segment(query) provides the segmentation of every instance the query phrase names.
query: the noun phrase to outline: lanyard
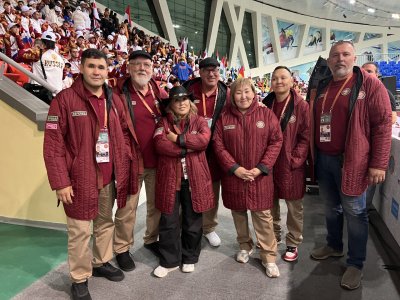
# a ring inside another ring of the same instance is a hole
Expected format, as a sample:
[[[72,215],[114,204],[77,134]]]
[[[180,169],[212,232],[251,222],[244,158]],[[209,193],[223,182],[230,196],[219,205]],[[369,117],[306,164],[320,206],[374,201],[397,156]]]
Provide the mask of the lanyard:
[[[205,118],[207,115],[206,102],[206,98],[204,93],[202,93],[202,98],[203,108],[203,112]],[[218,88],[217,86],[216,92],[214,106],[213,113],[214,113],[217,101],[218,93]],[[212,118],[212,115],[211,116]]]
[[[290,94],[291,96],[290,91],[289,93],[285,100],[285,104],[278,119],[279,119],[279,121],[280,123],[282,119],[283,119],[285,111],[290,99]],[[272,112],[273,110],[276,99],[275,100],[272,105]]]
[[[336,95],[329,111],[330,115],[331,114],[334,106],[335,105],[338,98],[344,88],[349,81],[352,77],[353,76],[351,76],[347,78],[345,82],[344,82],[339,90]],[[331,81],[327,89],[323,99],[321,115],[325,114],[324,113],[324,110],[325,104],[327,97],[329,89],[331,85]]]
[[[132,85],[136,93],[143,104],[150,113],[156,120],[157,116],[150,107],[145,100],[142,95],[141,92],[138,91],[135,86]],[[149,83],[149,88],[153,97],[154,101],[156,98],[154,92],[151,85]],[[158,105],[155,105],[157,110],[160,115],[161,113],[159,109]]]
[[[104,129],[107,129],[108,116],[107,111],[107,106],[106,99],[104,99],[104,125],[103,123]]]

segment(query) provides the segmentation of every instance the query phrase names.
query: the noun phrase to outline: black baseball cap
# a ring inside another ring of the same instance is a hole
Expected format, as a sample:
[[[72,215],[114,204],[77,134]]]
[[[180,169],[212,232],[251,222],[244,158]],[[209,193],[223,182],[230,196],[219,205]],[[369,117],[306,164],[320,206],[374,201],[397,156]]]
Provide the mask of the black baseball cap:
[[[200,61],[199,66],[200,69],[207,67],[219,67],[220,65],[220,64],[217,59],[210,57],[209,57]]]
[[[146,58],[150,60],[152,59],[151,55],[147,52],[143,50],[135,50],[137,51],[133,51],[129,56],[129,60],[130,60],[134,59],[138,57],[142,57]]]

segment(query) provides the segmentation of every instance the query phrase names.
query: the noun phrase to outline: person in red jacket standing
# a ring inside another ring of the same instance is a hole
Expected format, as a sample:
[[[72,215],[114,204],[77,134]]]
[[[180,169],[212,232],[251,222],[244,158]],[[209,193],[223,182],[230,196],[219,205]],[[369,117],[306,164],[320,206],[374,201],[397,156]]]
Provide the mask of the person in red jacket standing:
[[[160,264],[154,271],[154,275],[161,278],[166,276],[169,272],[177,269],[182,262],[182,272],[194,272],[194,264],[198,262],[201,248],[202,228],[202,212],[212,209],[215,204],[210,173],[207,162],[205,153],[211,134],[205,119],[197,115],[197,109],[193,102],[193,98],[182,85],[170,89],[169,98],[162,101],[165,115],[158,124],[154,134],[154,142],[158,157],[159,168],[157,169],[156,206],[161,212],[161,216],[159,228],[159,240]],[[182,222],[180,222],[180,207],[182,211]]]
[[[339,41],[333,45],[329,52],[328,67],[333,75],[319,82],[315,96],[310,99],[311,125],[310,145],[312,161],[316,163],[316,173],[319,186],[320,197],[325,201],[325,211],[327,231],[327,245],[314,249],[311,253],[311,257],[318,260],[343,256],[343,233],[344,217],[347,221],[348,243],[348,250],[347,267],[341,279],[341,287],[348,289],[357,289],[361,283],[363,265],[366,258],[366,252],[368,236],[368,214],[366,206],[366,191],[368,184],[382,183],[385,178],[385,171],[388,165],[391,143],[391,123],[392,115],[388,94],[383,84],[377,79],[355,65],[356,58],[354,46],[351,41]]]
[[[81,74],[71,87],[60,92],[51,103],[45,127],[44,144],[44,158],[51,187],[56,193],[59,203],[62,202],[67,216],[68,242],[68,261],[72,283],[71,291],[73,299],[91,299],[88,287],[88,279],[91,275],[106,278],[112,281],[122,281],[125,273],[108,263],[113,257],[113,246],[114,232],[118,230],[112,219],[112,209],[116,197],[118,208],[115,219],[126,208],[130,164],[132,155],[131,142],[121,100],[104,84],[107,74],[107,67],[105,54],[96,49],[88,49],[82,53]],[[93,220],[93,251],[89,247],[91,233],[91,220]]]
[[[206,120],[213,136],[215,125],[219,117],[225,106],[229,102],[230,96],[230,90],[220,79],[220,73],[219,68],[220,64],[215,58],[209,57],[202,60],[199,64],[200,72],[199,70],[200,77],[187,81],[182,85],[190,92],[192,92],[195,98],[195,103],[198,109],[198,114],[206,119]],[[218,224],[218,220],[217,216],[221,182],[221,171],[214,154],[210,143],[206,152],[213,183],[213,189],[216,201],[215,208],[203,214],[203,234],[212,247],[219,247],[222,241],[216,232],[216,228]]]
[[[273,219],[271,213],[273,202],[273,167],[278,156],[282,145],[282,133],[277,119],[271,110],[257,102],[255,87],[248,78],[240,78],[235,81],[231,88],[231,104],[226,109],[221,115],[217,123],[213,139],[213,147],[216,155],[224,172],[222,178],[222,197],[224,206],[231,210],[237,233],[237,239],[240,249],[236,257],[237,262],[247,263],[252,252],[254,246],[250,233],[248,222],[247,210],[250,210],[258,244],[260,248],[260,256],[268,277],[279,277],[280,273],[276,264],[277,244],[273,230]]]
[[[154,147],[153,135],[157,123],[160,118],[159,99],[167,98],[167,93],[162,89],[160,89],[156,82],[152,79],[152,58],[148,52],[141,50],[137,50],[130,53],[128,69],[130,74],[128,77],[119,79],[117,86],[120,96],[123,100],[125,106],[126,114],[136,133],[137,142],[135,146],[137,151],[139,165],[132,169],[134,173],[139,172],[138,185],[138,192],[134,195],[130,196],[129,203],[132,211],[131,218],[131,222],[135,225],[137,207],[139,199],[140,191],[144,183],[146,190],[146,206],[147,210],[146,221],[146,229],[144,238],[144,247],[149,250],[157,256],[159,255],[158,246],[158,229],[160,217],[160,212],[155,206],[155,195],[156,179],[157,157]],[[131,238],[130,244],[134,244],[134,237]]]
[[[287,219],[286,251],[283,257],[284,261],[296,261],[298,257],[298,251],[297,249],[303,238],[303,198],[305,191],[305,161],[307,157],[309,145],[309,109],[308,104],[293,88],[293,79],[290,70],[284,66],[277,66],[272,74],[271,83],[273,91],[262,102],[273,110],[279,121],[283,135],[283,143],[281,151],[274,168],[274,185],[275,189],[273,213],[275,238],[276,237],[278,244],[281,240],[280,211],[279,199],[285,199],[288,210]]]

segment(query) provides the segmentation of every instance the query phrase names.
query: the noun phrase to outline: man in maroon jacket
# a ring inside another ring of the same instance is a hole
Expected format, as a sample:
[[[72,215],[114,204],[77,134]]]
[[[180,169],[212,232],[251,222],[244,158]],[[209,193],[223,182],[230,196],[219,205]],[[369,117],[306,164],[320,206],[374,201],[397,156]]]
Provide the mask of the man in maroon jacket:
[[[155,206],[155,194],[156,176],[157,158],[154,147],[153,134],[160,116],[159,103],[159,99],[168,97],[167,93],[158,87],[156,83],[152,78],[152,61],[149,53],[142,50],[132,51],[129,57],[129,64],[128,68],[130,76],[119,81],[118,84],[120,95],[123,100],[125,107],[129,125],[133,127],[136,132],[137,152],[139,163],[139,167],[132,172],[139,172],[138,191],[135,195],[130,196],[129,205],[132,211],[131,218],[131,223],[135,223],[137,206],[140,192],[143,182],[145,183],[147,212],[146,221],[146,230],[144,238],[144,246],[158,256],[158,230],[160,218],[160,212]],[[134,242],[132,236],[131,245]]]
[[[389,158],[391,141],[391,107],[386,89],[378,79],[368,75],[365,71],[355,66],[356,55],[353,44],[348,41],[339,41],[333,45],[329,53],[328,66],[333,76],[321,81],[318,86],[315,99],[311,99],[310,105],[312,134],[310,140],[313,159],[315,153],[316,170],[321,198],[325,201],[326,224],[328,233],[326,246],[314,249],[311,253],[311,257],[318,260],[322,260],[331,257],[340,257],[344,255],[342,238],[344,217],[346,218],[348,235],[348,250],[347,267],[341,281],[341,287],[348,289],[355,289],[359,287],[361,282],[363,264],[366,258],[366,247],[368,236],[368,215],[366,207],[366,191],[368,184],[376,184],[384,181]]]
[[[226,103],[229,102],[230,94],[230,90],[220,79],[219,66],[219,62],[214,58],[209,57],[204,59],[199,63],[200,73],[200,77],[186,82],[182,85],[189,91],[192,92],[195,98],[195,103],[198,109],[198,115],[203,116],[206,120],[213,136],[215,125]],[[221,170],[214,153],[211,148],[211,141],[207,151],[207,158],[213,182],[213,189],[216,201],[216,206],[203,214],[203,233],[209,242],[211,246],[218,247],[222,243],[215,230],[218,224],[217,215],[221,182]]]
[[[51,189],[55,190],[59,202],[63,202],[65,212],[67,216],[68,242],[68,261],[72,283],[71,291],[73,299],[91,299],[88,288],[88,279],[91,275],[106,278],[112,281],[121,281],[124,277],[124,273],[109,263],[113,256],[114,226],[118,232],[112,218],[112,208],[116,197],[118,206],[116,218],[126,206],[129,174],[129,166],[131,159],[130,138],[120,100],[104,84],[107,74],[106,55],[96,49],[88,49],[82,54],[81,74],[70,88],[61,91],[51,103],[45,128],[44,147],[44,157]],[[89,247],[91,233],[90,220],[93,220],[93,249],[92,254]]]

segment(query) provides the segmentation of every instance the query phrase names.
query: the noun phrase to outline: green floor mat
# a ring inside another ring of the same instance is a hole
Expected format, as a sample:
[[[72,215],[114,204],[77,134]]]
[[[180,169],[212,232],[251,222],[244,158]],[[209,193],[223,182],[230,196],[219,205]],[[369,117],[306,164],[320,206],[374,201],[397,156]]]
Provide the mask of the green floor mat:
[[[66,260],[67,256],[67,233],[63,231],[0,223],[0,300],[9,299],[27,287]]]

